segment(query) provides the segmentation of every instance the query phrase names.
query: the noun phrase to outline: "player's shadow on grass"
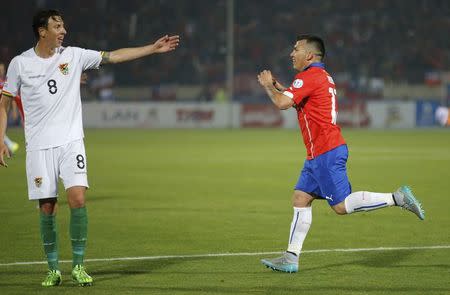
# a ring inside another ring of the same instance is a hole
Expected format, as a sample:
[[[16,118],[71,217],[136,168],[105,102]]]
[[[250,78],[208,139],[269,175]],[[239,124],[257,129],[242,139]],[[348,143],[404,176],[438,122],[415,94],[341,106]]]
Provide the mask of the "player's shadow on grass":
[[[141,287],[143,286],[129,286],[127,290],[133,290],[137,294],[141,294],[149,292],[152,294],[171,294],[180,292],[196,294],[194,293],[223,294],[302,294],[306,294],[310,291],[315,294],[319,294],[322,291],[327,294],[331,291],[337,294],[348,294],[356,292],[363,294],[367,294],[373,292],[378,292],[382,290],[391,294],[400,292],[408,294],[414,292],[420,291],[420,294],[426,294],[432,292],[439,292],[439,294],[447,294],[449,288],[431,287],[416,288],[414,287],[387,287],[383,288],[377,287],[369,287],[365,286],[361,287],[354,287],[350,286],[346,287],[334,286],[333,287],[327,286],[321,287],[316,286],[312,287],[306,286],[300,286],[292,287],[283,285],[282,287],[278,286],[269,288],[259,287],[246,287],[212,286],[186,287],[173,287],[169,286],[165,287],[161,286]]]
[[[337,263],[324,264],[310,267],[306,265],[304,266],[303,270],[306,271],[318,270],[332,268],[342,268],[346,266],[354,266],[377,267],[394,267],[411,256],[411,251],[397,252],[391,251],[393,252],[380,252],[353,254],[359,258],[357,259],[343,262],[341,259],[337,259]]]
[[[306,266],[302,269],[306,271],[325,269],[330,268],[341,268],[347,266],[363,266],[368,267],[391,268],[442,268],[442,270],[449,270],[450,266],[446,264],[422,265],[401,265],[400,263],[406,260],[415,253],[421,253],[418,251],[411,250],[405,251],[397,251],[375,252],[356,254],[352,255],[359,255],[358,259],[346,262],[341,261],[335,263],[329,264],[310,267]]]
[[[169,267],[173,265],[194,260],[203,259],[201,258],[184,258],[180,259],[168,259],[146,260],[122,261],[115,263],[105,265],[105,264],[100,265],[91,267],[92,271],[92,275],[95,276],[97,282],[104,281],[113,280],[117,278],[122,278],[126,276],[132,276],[144,274],[149,274],[157,272],[162,269]]]

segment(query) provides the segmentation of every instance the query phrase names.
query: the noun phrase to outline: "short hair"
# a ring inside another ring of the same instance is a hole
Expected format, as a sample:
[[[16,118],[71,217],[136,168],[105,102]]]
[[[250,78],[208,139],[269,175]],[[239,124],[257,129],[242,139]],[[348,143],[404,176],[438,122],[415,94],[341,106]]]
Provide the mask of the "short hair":
[[[312,44],[318,52],[319,53],[315,54],[321,57],[321,61],[325,56],[325,48],[324,41],[319,37],[315,35],[306,34],[302,34],[297,37],[297,41],[306,40],[307,45],[308,44]]]
[[[52,18],[56,21],[56,17],[58,17],[62,18],[62,14],[57,10],[51,9],[47,10],[41,10],[35,13],[33,17],[33,23],[32,25],[34,34],[37,39],[39,39],[39,28],[44,27],[42,28],[47,28],[49,19]]]

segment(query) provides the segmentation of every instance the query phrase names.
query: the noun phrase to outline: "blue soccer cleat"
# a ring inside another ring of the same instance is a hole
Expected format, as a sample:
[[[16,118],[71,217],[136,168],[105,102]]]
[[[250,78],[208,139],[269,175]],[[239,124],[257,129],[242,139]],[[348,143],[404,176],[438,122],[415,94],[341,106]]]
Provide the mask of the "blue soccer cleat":
[[[425,213],[420,202],[417,200],[412,192],[411,188],[409,186],[403,185],[395,192],[394,193],[394,199],[395,199],[398,206],[402,207],[402,208],[412,212],[417,215],[419,219],[424,220],[425,218]]]
[[[288,259],[287,254],[286,252],[283,256],[277,258],[269,259],[262,259],[261,262],[264,265],[268,268],[270,268],[275,271],[279,271],[289,273],[296,273],[298,270],[298,263],[296,262],[292,262],[292,261]]]

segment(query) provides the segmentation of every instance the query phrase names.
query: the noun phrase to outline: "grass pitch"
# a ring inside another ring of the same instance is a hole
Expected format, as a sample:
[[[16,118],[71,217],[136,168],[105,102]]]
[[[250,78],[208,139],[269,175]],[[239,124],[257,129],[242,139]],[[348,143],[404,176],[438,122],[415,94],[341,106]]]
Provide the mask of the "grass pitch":
[[[91,188],[88,192],[89,232],[87,259],[199,254],[285,251],[292,214],[291,193],[304,161],[305,151],[298,130],[266,130],[87,130],[85,139]],[[22,149],[9,163],[8,169],[0,169],[2,233],[0,239],[0,294],[78,294],[83,291],[92,294],[450,294],[450,249],[412,249],[358,252],[306,252],[301,257],[299,274],[286,274],[273,272],[263,267],[258,260],[272,255],[169,258],[109,261],[87,261],[87,268],[94,278],[94,285],[87,290],[74,286],[70,279],[70,263],[62,263],[63,286],[44,290],[40,285],[46,270],[46,264],[5,265],[12,262],[43,261],[36,204],[27,200],[25,169],[25,153]],[[450,166],[450,130],[428,130],[403,131],[343,130],[350,152],[348,168],[353,189],[386,192],[392,191],[402,184],[410,184],[426,210],[426,220],[421,222],[412,214],[397,208],[389,208],[368,213],[338,216],[329,209],[326,201],[316,201],[313,206],[313,222],[303,250],[346,248],[406,247],[450,245],[449,218]],[[69,212],[62,187],[58,217],[60,255],[63,260],[71,260],[68,232]],[[9,136],[23,144],[22,130],[10,130]]]

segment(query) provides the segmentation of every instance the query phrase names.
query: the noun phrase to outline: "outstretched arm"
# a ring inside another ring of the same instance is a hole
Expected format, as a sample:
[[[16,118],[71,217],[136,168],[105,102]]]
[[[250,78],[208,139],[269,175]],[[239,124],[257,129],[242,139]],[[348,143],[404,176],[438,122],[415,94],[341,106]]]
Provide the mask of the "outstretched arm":
[[[156,53],[162,53],[169,52],[175,50],[179,43],[179,35],[170,36],[166,35],[156,41],[155,43],[140,47],[128,48],[124,48],[116,50],[109,52],[103,52],[102,59],[102,64],[113,63],[119,63],[128,61],[140,58],[149,55]]]
[[[279,109],[284,110],[289,108],[294,105],[294,101],[289,97],[285,95],[281,92],[285,89],[281,84],[279,85],[280,89],[276,86],[277,82],[274,79],[270,71],[264,69],[257,77],[260,84],[265,90],[267,94],[268,94],[272,101]]]
[[[9,107],[11,102],[11,98],[3,94],[3,95],[0,96],[0,166],[8,167],[4,159],[5,154],[9,159],[10,157],[9,151],[8,149],[4,142],[4,140],[7,124],[7,116]]]

